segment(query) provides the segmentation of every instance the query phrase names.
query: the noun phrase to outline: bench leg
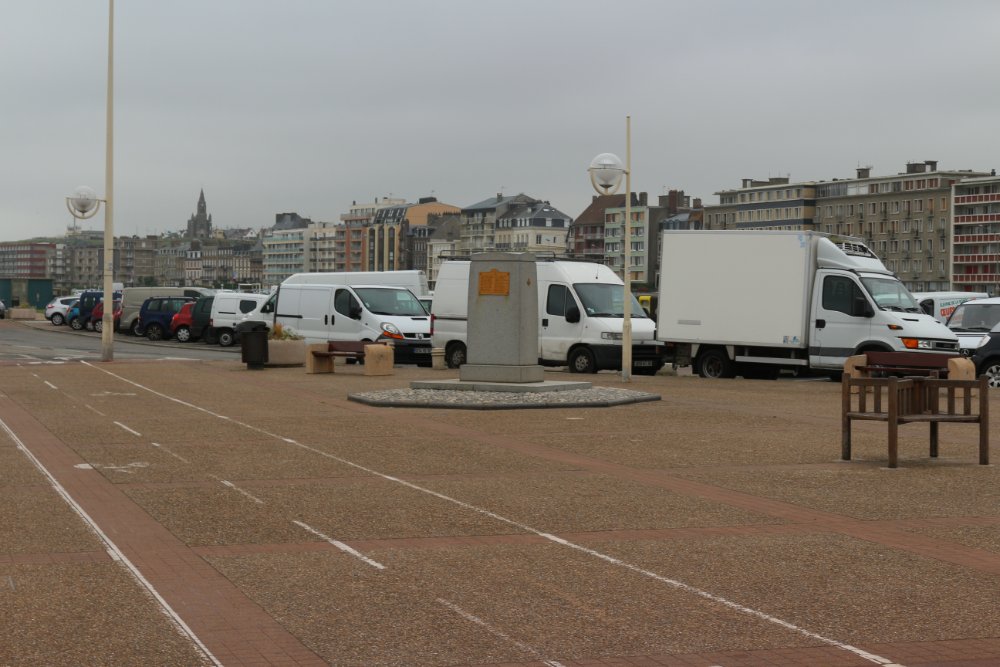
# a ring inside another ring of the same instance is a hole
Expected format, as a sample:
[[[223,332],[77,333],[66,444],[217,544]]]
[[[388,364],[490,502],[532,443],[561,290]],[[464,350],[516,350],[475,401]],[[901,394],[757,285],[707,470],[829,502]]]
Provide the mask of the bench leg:
[[[986,377],[984,376],[980,378],[979,393],[979,464],[984,465],[989,465],[989,404],[988,397],[989,389]]]
[[[890,418],[888,425],[888,468],[897,468],[898,444],[898,423],[894,420]]]
[[[937,422],[931,421],[929,425],[930,429],[930,456],[934,458],[938,457],[938,443],[939,423]]]
[[[841,459],[850,462],[852,453],[851,436],[851,420],[844,416],[842,427],[842,452]]]

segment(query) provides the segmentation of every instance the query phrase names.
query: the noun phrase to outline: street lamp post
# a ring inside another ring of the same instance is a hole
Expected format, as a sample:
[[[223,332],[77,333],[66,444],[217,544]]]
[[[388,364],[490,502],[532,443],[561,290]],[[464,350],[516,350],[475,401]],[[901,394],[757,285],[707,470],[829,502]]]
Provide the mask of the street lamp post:
[[[109,15],[106,110],[106,194],[103,200],[98,200],[91,189],[84,186],[78,187],[73,196],[66,198],[67,207],[75,218],[86,219],[95,216],[99,207],[99,203],[103,201],[105,214],[104,234],[103,293],[105,305],[102,321],[102,361],[113,361],[114,307],[113,284],[113,269],[114,265],[113,250],[113,68],[114,0],[109,0]]]
[[[630,116],[626,116],[626,161],[624,165],[616,155],[604,152],[593,159],[588,170],[594,189],[601,195],[616,194],[624,174],[626,190],[625,195],[625,210],[622,241],[623,245],[623,279],[624,285],[622,343],[622,382],[630,382],[632,359],[631,290],[630,265],[631,261],[630,242],[631,212],[631,200],[630,167],[631,157]]]

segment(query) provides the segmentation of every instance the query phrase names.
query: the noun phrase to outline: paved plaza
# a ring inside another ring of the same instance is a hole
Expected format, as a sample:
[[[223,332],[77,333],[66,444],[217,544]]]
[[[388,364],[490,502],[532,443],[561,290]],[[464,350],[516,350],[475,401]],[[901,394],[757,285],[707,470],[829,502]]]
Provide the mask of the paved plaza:
[[[901,427],[899,469],[886,469],[885,424],[855,425],[853,462],[840,462],[840,385],[826,380],[716,381],[664,374],[622,384],[617,373],[588,376],[595,386],[655,393],[661,400],[614,406],[489,411],[375,406],[349,400],[350,394],[407,388],[412,380],[457,378],[457,372],[397,366],[392,376],[365,377],[360,366],[338,366],[332,375],[307,375],[301,367],[249,370],[235,358],[231,361],[2,362],[0,384],[0,665],[529,665],[826,666],[982,667],[1000,664],[1000,470],[978,464],[975,426],[942,425],[940,459],[928,459],[926,425]],[[546,372],[546,379],[580,379],[562,372]]]

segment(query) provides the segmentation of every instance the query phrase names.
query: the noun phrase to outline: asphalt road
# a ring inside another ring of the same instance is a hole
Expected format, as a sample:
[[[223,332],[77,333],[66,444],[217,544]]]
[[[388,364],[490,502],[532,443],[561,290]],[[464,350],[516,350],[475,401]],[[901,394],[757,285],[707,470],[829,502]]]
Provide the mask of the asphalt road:
[[[66,325],[56,327],[44,320],[25,321],[0,319],[0,361],[10,361],[59,362],[75,360],[101,360],[101,334],[89,331],[75,331]],[[113,338],[113,350],[115,359],[127,360],[152,359],[194,359],[199,360],[232,359],[239,354],[239,347],[223,348],[217,345],[210,346],[198,341],[183,344],[173,340],[154,342],[120,333]]]

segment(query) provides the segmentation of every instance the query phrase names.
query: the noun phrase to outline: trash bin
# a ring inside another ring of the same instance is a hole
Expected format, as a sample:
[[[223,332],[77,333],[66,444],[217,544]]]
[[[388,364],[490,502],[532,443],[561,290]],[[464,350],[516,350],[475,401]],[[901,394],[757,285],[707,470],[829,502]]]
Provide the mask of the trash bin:
[[[240,340],[242,360],[246,364],[248,369],[262,369],[268,360],[268,331],[265,321],[249,321],[240,323],[236,326],[236,334]]]

